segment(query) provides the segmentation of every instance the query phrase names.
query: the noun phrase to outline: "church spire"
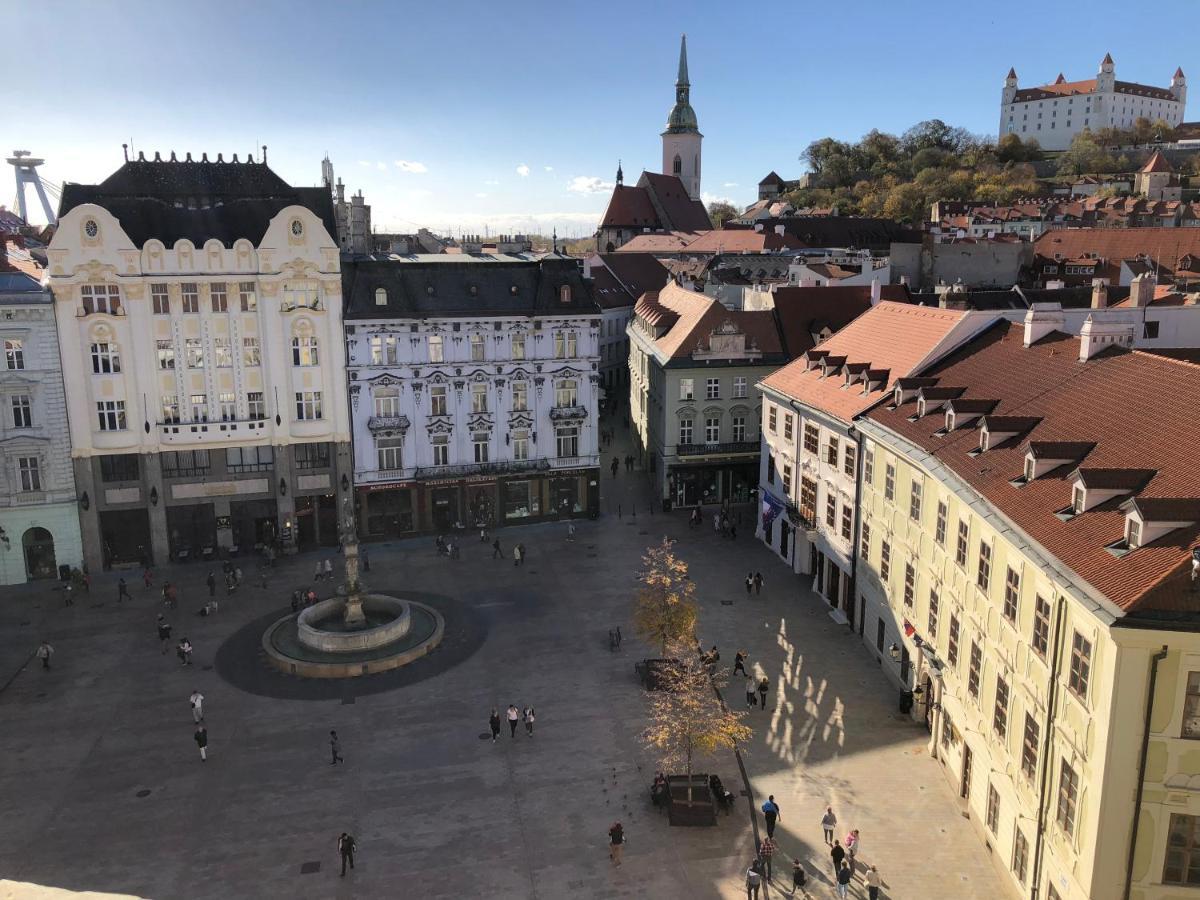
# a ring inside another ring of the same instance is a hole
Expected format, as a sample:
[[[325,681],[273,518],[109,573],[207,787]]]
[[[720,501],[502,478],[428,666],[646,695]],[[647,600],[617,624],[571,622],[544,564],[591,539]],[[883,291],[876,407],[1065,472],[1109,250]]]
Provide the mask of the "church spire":
[[[686,41],[686,33],[681,36],[681,43],[678,72],[677,81],[677,86],[689,86],[690,84],[688,75]]]

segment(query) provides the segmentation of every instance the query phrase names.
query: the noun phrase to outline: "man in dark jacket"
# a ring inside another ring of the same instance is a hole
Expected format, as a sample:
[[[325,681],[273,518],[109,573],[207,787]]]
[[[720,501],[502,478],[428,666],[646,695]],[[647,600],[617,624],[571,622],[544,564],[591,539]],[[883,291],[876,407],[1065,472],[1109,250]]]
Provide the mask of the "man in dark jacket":
[[[338,849],[341,859],[341,876],[345,877],[348,862],[350,869],[354,869],[354,854],[356,850],[356,844],[354,838],[344,831],[340,836],[337,843]]]

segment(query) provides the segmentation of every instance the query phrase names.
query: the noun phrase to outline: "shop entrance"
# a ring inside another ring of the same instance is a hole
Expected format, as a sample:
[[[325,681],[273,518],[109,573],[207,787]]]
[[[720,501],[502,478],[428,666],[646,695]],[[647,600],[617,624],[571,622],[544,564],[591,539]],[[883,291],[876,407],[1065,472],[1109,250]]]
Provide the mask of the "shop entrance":
[[[439,531],[447,531],[453,528],[459,522],[458,507],[458,487],[443,487],[434,489],[431,494],[432,500],[431,516],[433,527]]]
[[[234,501],[230,503],[230,515],[233,534],[233,543],[239,552],[248,552],[252,550],[260,550],[275,543],[277,524],[277,503],[273,498],[244,501]]]
[[[25,559],[27,580],[51,579],[57,576],[54,542],[53,537],[49,531],[40,527],[34,527],[27,530],[22,537],[22,543]]]
[[[167,508],[167,524],[172,558],[178,561],[185,561],[211,557],[215,553],[216,543],[216,522],[214,505],[210,503],[179,506],[171,506]]]
[[[99,517],[104,563],[106,568],[128,564],[146,565],[151,563],[151,543],[148,511],[144,509],[101,511]]]

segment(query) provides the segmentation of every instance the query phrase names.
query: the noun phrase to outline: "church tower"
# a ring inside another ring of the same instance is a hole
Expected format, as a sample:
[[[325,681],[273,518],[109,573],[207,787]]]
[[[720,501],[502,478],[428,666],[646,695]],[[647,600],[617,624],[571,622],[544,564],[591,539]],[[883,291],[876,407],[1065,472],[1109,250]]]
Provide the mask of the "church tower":
[[[662,133],[663,151],[663,174],[678,176],[692,199],[700,199],[701,171],[701,144],[703,136],[698,129],[697,117],[690,104],[690,84],[688,76],[686,48],[686,34],[681,39],[681,45],[675,95],[677,100],[669,115],[666,130]]]

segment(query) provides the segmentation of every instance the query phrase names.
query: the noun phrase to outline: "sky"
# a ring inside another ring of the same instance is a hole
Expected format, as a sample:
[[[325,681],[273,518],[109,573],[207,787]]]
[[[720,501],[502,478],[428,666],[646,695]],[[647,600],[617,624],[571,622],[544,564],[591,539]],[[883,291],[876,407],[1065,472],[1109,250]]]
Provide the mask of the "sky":
[[[1200,80],[1193,28],[1158,27],[1171,21],[1195,23],[1195,0],[1158,0],[1150,39],[1131,41],[1135,15],[1128,3],[1048,0],[1031,17],[1010,6],[966,0],[864,0],[841,9],[804,0],[736,5],[728,2],[486,2],[411,3],[208,0],[201,4],[106,0],[79,2],[0,0],[2,31],[24,39],[5,41],[6,104],[0,116],[0,149],[25,149],[47,160],[41,175],[50,183],[99,181],[121,165],[123,142],[145,152],[243,155],[267,144],[269,166],[295,186],[319,184],[321,158],[328,154],[348,193],[363,191],[378,231],[410,231],[421,225],[442,233],[536,231],[574,238],[594,231],[621,160],[628,183],[661,167],[660,135],[673,102],[680,34],[687,32],[692,98],[703,138],[703,199],[752,203],[758,181],[772,169],[788,179],[804,171],[799,156],[810,142],[825,136],[854,141],[872,128],[896,132],[930,117],[994,137],[1003,78],[1014,65],[1023,87],[1053,80],[1061,70],[1069,80],[1093,77],[1105,51],[1113,54],[1119,79],[1166,86],[1176,66]],[[12,175],[0,172],[0,204],[12,207],[16,192]]]

